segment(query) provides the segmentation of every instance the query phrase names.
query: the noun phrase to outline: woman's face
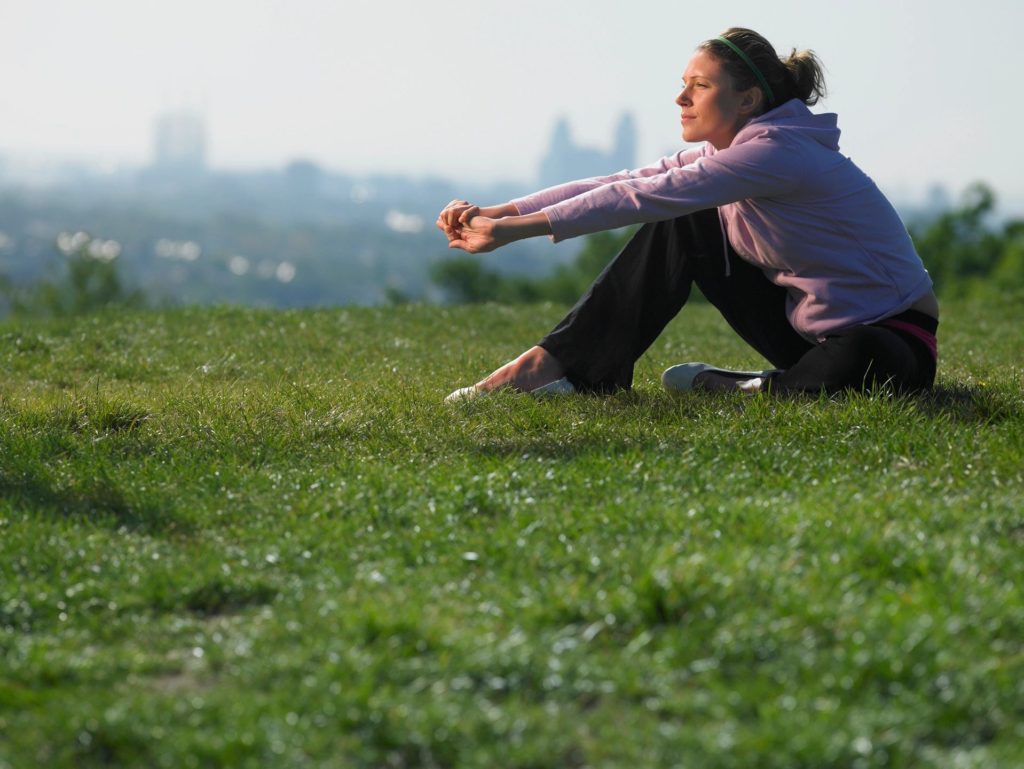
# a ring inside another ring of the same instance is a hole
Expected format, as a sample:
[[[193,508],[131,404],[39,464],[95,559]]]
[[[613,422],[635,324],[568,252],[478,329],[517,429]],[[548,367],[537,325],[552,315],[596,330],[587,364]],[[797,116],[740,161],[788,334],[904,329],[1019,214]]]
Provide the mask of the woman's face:
[[[720,61],[705,50],[698,50],[691,58],[682,77],[683,88],[674,102],[681,108],[682,138],[688,142],[708,141],[718,150],[728,147],[737,133],[757,112],[762,97],[759,89],[753,88],[743,91],[735,91],[732,79],[721,66]]]

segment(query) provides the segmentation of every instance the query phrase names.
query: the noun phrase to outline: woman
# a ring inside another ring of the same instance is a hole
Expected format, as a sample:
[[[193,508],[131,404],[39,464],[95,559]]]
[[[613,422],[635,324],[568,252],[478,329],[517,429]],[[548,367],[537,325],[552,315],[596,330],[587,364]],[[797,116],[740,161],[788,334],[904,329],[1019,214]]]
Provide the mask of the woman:
[[[473,386],[454,391],[448,399],[470,398],[501,387],[538,392],[607,392],[631,387],[634,364],[684,304],[694,283],[745,341],[772,363],[773,370],[737,373],[701,364],[685,364],[667,369],[662,381],[669,390],[726,390],[829,393],[887,383],[900,392],[927,389],[935,382],[938,305],[931,282],[895,210],[869,178],[838,150],[837,116],[808,110],[825,91],[821,64],[811,51],[796,52],[781,61],[768,41],[749,29],[733,28],[699,46],[687,65],[678,97],[684,141],[705,143],[638,170],[562,184],[498,206],[484,207],[453,200],[437,218],[452,247],[482,253],[526,237],[548,235],[556,240],[646,222],[565,318],[540,343]]]

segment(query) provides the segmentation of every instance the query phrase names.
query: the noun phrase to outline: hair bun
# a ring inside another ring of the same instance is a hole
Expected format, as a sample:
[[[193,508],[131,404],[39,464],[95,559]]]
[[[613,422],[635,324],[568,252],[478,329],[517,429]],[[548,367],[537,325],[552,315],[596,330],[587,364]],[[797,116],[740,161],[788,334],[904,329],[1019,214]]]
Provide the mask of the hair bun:
[[[818,100],[826,95],[826,89],[823,72],[823,66],[813,50],[798,50],[794,47],[788,57],[782,61],[787,71],[792,84],[794,96],[809,105],[816,104]]]

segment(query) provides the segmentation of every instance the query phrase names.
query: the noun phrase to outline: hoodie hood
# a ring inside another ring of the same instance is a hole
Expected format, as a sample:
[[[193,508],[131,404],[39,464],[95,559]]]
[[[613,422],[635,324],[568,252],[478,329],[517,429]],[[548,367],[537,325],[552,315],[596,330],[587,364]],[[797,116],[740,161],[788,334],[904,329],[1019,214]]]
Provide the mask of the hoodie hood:
[[[776,128],[784,128],[789,136],[795,130],[806,139],[810,139],[830,150],[838,151],[840,131],[838,127],[838,116],[834,113],[815,114],[799,99],[794,98],[748,122],[738,133],[731,146],[747,141],[755,137],[768,135]]]

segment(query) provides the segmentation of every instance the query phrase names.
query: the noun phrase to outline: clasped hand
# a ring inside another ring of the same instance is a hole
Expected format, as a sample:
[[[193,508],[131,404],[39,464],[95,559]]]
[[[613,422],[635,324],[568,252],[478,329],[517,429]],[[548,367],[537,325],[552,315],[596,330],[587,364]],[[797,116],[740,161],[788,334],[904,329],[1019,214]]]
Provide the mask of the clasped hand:
[[[445,234],[448,239],[449,248],[457,248],[472,253],[490,252],[504,244],[497,235],[496,219],[483,215],[480,207],[463,200],[456,199],[450,202],[439,214],[436,224]]]

